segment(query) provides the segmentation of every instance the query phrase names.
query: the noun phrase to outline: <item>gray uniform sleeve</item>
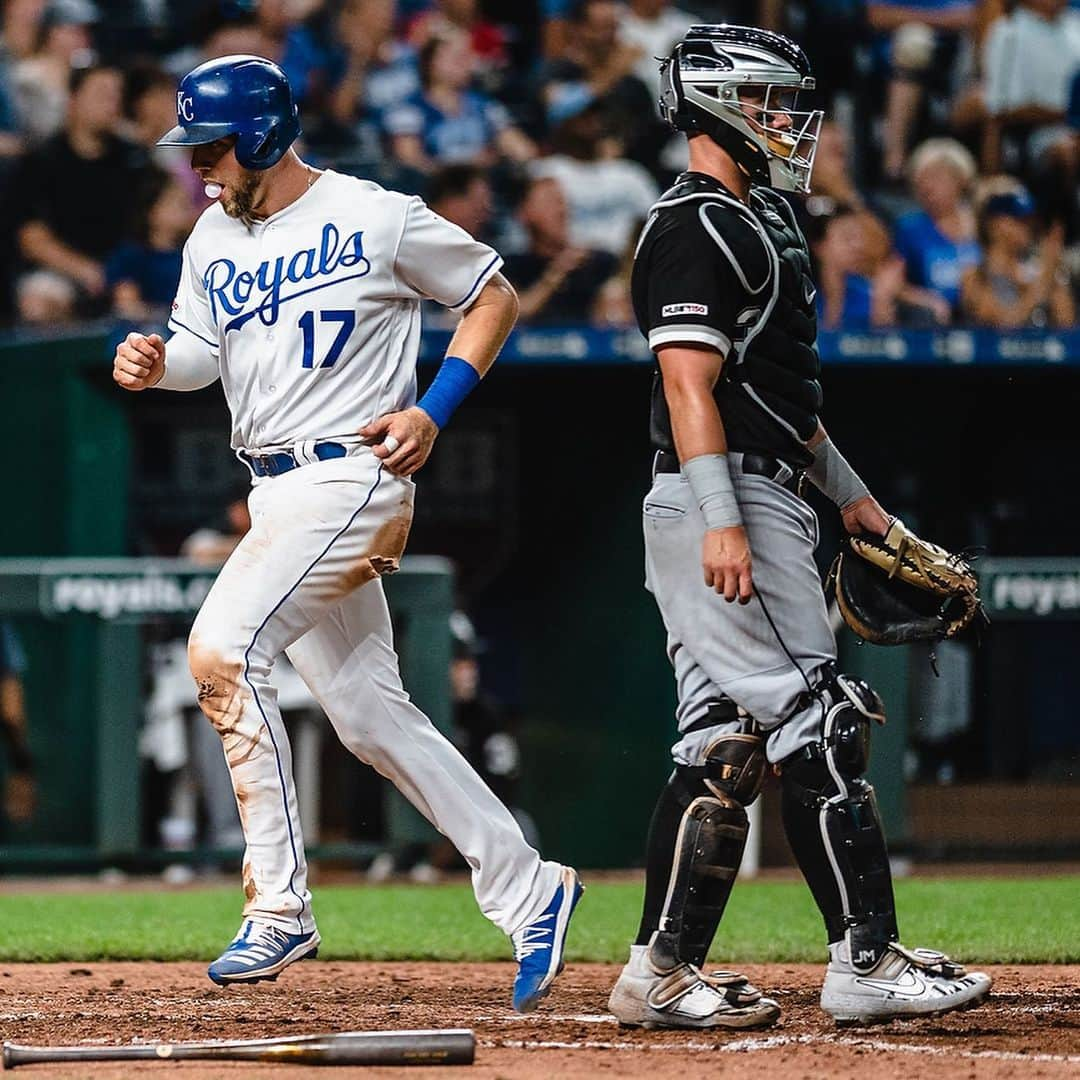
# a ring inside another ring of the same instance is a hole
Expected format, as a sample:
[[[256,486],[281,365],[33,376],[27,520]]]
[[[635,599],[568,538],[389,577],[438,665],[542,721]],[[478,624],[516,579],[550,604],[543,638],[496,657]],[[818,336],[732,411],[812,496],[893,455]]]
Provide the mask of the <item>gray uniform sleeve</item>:
[[[473,301],[486,283],[502,266],[503,260],[492,248],[474,239],[464,230],[438,215],[417,197],[409,202],[395,260],[395,272],[402,296],[410,298],[431,298],[451,309],[463,309]]]
[[[185,331],[199,339],[217,356],[219,351],[219,332],[201,276],[196,269],[190,238],[184,247],[181,275],[168,324],[174,332]]]

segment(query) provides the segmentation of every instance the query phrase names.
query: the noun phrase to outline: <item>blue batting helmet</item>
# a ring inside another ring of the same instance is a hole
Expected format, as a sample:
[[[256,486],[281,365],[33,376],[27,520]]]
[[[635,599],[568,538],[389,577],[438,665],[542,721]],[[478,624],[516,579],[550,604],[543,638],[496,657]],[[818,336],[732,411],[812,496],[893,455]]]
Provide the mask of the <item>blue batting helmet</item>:
[[[208,61],[197,67],[184,77],[177,92],[177,125],[157,141],[159,146],[192,146],[209,143],[234,134],[237,138],[235,153],[240,166],[251,169],[268,169],[279,161],[301,132],[298,110],[288,80],[279,66],[264,58],[252,55],[232,55]]]

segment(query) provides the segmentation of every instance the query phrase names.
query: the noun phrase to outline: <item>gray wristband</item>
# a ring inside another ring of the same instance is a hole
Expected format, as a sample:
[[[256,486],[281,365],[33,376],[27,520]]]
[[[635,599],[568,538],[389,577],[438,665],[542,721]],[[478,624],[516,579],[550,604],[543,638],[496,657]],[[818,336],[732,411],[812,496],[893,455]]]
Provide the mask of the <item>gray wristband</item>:
[[[817,488],[831,500],[841,510],[869,494],[869,489],[827,436],[814,450],[814,462],[807,471],[807,475]]]
[[[729,469],[726,454],[705,454],[693,458],[682,464],[682,471],[688,481],[705,520],[707,529],[717,529],[742,525],[742,521]]]

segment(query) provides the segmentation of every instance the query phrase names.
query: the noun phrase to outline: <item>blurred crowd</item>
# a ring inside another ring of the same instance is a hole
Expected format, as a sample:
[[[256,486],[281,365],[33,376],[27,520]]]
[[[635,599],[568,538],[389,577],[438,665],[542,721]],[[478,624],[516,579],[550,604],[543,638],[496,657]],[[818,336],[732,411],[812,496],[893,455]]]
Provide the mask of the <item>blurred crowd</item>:
[[[796,37],[810,53],[826,115],[810,197],[795,201],[818,268],[821,326],[829,328],[984,326],[1002,329],[1073,326],[1080,269],[1080,11],[1064,0],[755,0],[243,0],[5,0],[0,28],[0,234],[0,320],[38,327],[109,315],[138,321],[155,317],[172,301],[184,238],[207,202],[182,149],[155,148],[155,139],[173,124],[177,78],[204,59],[236,53],[262,54],[282,64],[301,102],[306,160],[423,196],[443,215],[498,247],[521,297],[523,322],[632,326],[628,279],[634,241],[650,205],[686,162],[685,141],[668,131],[656,112],[656,62],[694,21],[731,21],[773,26]]]

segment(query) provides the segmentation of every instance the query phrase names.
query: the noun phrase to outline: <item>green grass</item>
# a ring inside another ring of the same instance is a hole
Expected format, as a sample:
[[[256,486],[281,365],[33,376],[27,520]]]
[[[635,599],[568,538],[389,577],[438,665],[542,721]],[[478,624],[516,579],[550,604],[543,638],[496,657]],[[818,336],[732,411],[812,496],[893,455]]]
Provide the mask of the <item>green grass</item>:
[[[62,892],[21,893],[0,898],[0,961],[206,960],[216,955],[237,927],[241,899],[239,889],[204,889],[72,893]],[[901,931],[907,944],[937,947],[970,962],[1080,962],[1080,877],[1047,877],[1022,880],[974,879],[897,882]],[[479,914],[466,885],[425,887],[327,887],[316,890],[315,905],[323,940],[320,956],[329,959],[499,960],[509,958],[507,940]],[[736,887],[712,956],[726,962],[821,961],[823,931],[806,887],[797,882],[745,882]],[[591,885],[575,917],[568,951],[571,960],[621,961],[638,922],[641,889],[635,884],[601,882]]]

